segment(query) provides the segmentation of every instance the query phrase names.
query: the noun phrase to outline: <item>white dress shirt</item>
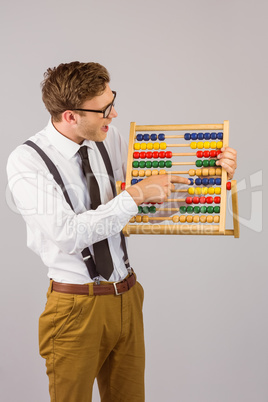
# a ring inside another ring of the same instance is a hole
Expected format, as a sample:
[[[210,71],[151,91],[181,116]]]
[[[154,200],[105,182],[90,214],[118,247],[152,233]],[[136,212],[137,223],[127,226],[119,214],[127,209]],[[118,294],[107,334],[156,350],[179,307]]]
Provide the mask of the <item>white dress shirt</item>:
[[[53,179],[40,155],[32,148],[26,145],[20,145],[11,154],[8,160],[7,171],[10,189],[16,205],[26,222],[27,230],[27,245],[40,256],[43,262],[48,268],[48,277],[58,282],[82,284],[92,282],[85,264],[82,258],[81,251],[88,246],[94,259],[93,244],[107,237],[114,266],[114,270],[109,280],[117,281],[122,279],[128,274],[123,259],[120,232],[130,219],[137,214],[138,209],[136,204],[128,192],[124,191],[114,199],[111,186],[104,163],[95,142],[86,140],[81,144],[88,146],[91,167],[99,185],[102,204],[95,210],[89,210],[90,200],[85,177],[82,170],[80,157],[77,152],[80,146],[57,131],[50,121],[46,128],[29,139],[37,144],[56,165],[65,185],[75,211],[71,209],[65,199],[61,189]],[[124,181],[126,172],[127,146],[115,127],[110,126],[104,143],[111,159],[115,180]]]

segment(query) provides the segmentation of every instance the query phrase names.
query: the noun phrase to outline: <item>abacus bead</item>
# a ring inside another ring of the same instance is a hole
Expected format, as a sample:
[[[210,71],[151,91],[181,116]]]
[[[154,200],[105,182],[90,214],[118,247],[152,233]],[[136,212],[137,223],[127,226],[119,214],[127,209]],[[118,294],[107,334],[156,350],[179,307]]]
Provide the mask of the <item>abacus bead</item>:
[[[152,141],[156,141],[157,139],[157,134],[151,134],[150,140],[151,139]]]
[[[139,175],[140,177],[144,177],[145,175],[145,171],[143,170],[139,170]]]
[[[208,158],[209,156],[210,158],[210,151],[204,151],[204,157]]]
[[[208,167],[209,165],[209,160],[203,160],[203,165],[204,167]]]
[[[148,206],[144,206],[143,209],[143,213],[147,213],[145,214],[149,213],[149,207]]]
[[[160,146],[159,143],[154,143],[153,146],[154,149],[157,150],[161,147]]]
[[[166,161],[165,163],[167,168],[171,168],[172,166],[172,161]]]
[[[198,158],[202,158],[204,156],[204,152],[202,151],[198,151],[197,150],[196,155]]]
[[[202,174],[202,170],[201,169],[197,169],[195,172],[195,173],[197,176],[201,176]]]
[[[154,206],[150,206],[149,209],[150,214],[151,213],[155,213],[156,211],[156,207]]]
[[[147,152],[146,153],[146,158],[150,159],[151,157],[152,159],[153,153],[149,151]]]
[[[186,213],[187,209],[187,207],[185,206],[181,206],[180,208],[180,212],[181,214]]]
[[[139,171],[137,170],[133,170],[132,172],[132,176],[135,177],[139,176]]]
[[[136,221],[137,223],[141,223],[142,221],[142,216],[138,215],[136,217]]]
[[[216,174],[217,176],[221,176],[222,170],[221,168],[217,168],[216,170]]]
[[[138,152],[134,152],[133,155],[134,158],[137,159],[140,157],[140,153]]]
[[[132,217],[129,222],[131,223],[135,223],[136,221],[135,217]]]
[[[142,206],[138,206],[138,213],[143,213],[143,207]]]
[[[192,206],[188,206],[187,209],[187,213],[193,213],[193,207]]]
[[[194,179],[192,178],[188,178],[189,182],[190,181],[189,185],[193,185],[194,183]]]
[[[217,149],[221,149],[223,146],[223,142],[222,141],[218,141],[217,144]]]
[[[147,148],[148,150],[152,150],[153,148],[153,143],[147,143]]]
[[[211,196],[212,195],[216,192],[215,191],[214,187],[210,187],[208,190],[208,192]]]
[[[176,215],[172,217],[172,221],[175,223],[178,223],[179,221],[179,217],[180,216]]]
[[[204,136],[205,141],[206,140],[210,140],[211,136],[210,133],[205,133]]]
[[[206,141],[205,143],[204,141],[204,147],[205,149],[209,149],[210,147],[210,142]]]
[[[195,170],[194,169],[190,169],[188,173],[189,173],[190,176],[194,176],[195,174]]]
[[[216,186],[217,185],[221,185],[221,178],[216,178],[215,181]]]
[[[209,171],[209,176],[214,176],[216,173],[216,169],[214,168],[210,168]]]
[[[202,181],[203,186],[204,185],[208,185],[209,179],[207,178],[203,178]]]
[[[199,140],[203,140],[204,138],[204,134],[202,133],[198,133],[198,138]]]
[[[204,145],[204,143],[202,142],[198,142],[197,145],[198,150],[199,149],[203,149]]]
[[[152,162],[150,161],[146,161],[146,168],[151,168],[152,166]]]
[[[201,178],[196,178],[195,181],[196,186],[197,185],[201,185],[202,183],[202,182]]]
[[[217,155],[217,151],[213,150],[211,150],[210,153],[210,157],[216,157]]]
[[[193,198],[191,197],[186,197],[185,201],[186,201],[187,204],[192,204],[193,200]]]
[[[207,209],[207,213],[212,214],[214,211],[214,207],[212,206],[208,206]]]
[[[146,165],[145,161],[140,161],[139,163],[139,167],[142,168],[144,168]]]
[[[196,160],[195,164],[197,168],[198,167],[202,167],[203,163],[203,161],[201,160]]]
[[[195,215],[193,218],[193,222],[195,223],[199,223],[199,219],[200,220],[198,215]]]
[[[217,150],[216,152],[216,156],[217,156],[223,152],[221,150]]]
[[[212,167],[216,166],[216,160],[215,159],[211,159],[210,161],[209,159],[209,165]]]
[[[164,133],[160,133],[158,136],[158,140],[160,141],[164,141],[165,139],[165,134]]]
[[[213,208],[214,212],[215,213],[220,213],[220,207],[218,206],[214,206],[214,210]]]
[[[204,168],[202,171],[202,175],[204,176],[208,176],[209,172],[207,168]]]
[[[137,139],[136,137],[137,141],[142,141],[143,139],[143,134],[137,134]]]
[[[190,140],[191,139],[191,135],[189,133],[185,133],[184,136],[185,141],[186,140]]]
[[[208,182],[209,185],[214,185],[215,183],[215,179],[213,178],[212,178],[208,179],[209,184]]]
[[[143,140],[145,141],[149,141],[150,139],[150,135],[146,133],[146,134],[143,135]]]
[[[188,188],[188,193],[191,195],[195,194],[195,189],[193,187],[189,187],[191,188]]]
[[[148,223],[149,221],[149,217],[146,215],[142,217],[143,224],[144,223]]]
[[[159,166],[159,162],[157,161],[153,161],[152,164],[153,169],[154,168],[158,168]]]
[[[160,162],[159,160],[159,166],[160,168],[164,168],[165,166],[165,161],[161,160]]]
[[[208,188],[206,187],[202,187],[202,193],[203,195],[207,195],[208,193]]]
[[[140,147],[141,147],[141,150],[146,150],[147,149],[147,145],[144,143],[142,143]]]
[[[193,197],[193,202],[194,204],[198,204],[200,199],[199,197]]]
[[[160,152],[154,151],[152,156],[154,157],[152,158],[156,158],[155,159],[159,157],[159,153]]]
[[[202,213],[206,213],[207,211],[207,207],[205,206],[201,206],[200,211]]]
[[[145,172],[145,176],[148,177],[150,177],[152,174],[151,170],[146,170]]]
[[[198,214],[199,212],[200,214],[200,207],[199,206],[195,206],[194,209],[194,213]]]
[[[161,150],[165,150],[167,146],[167,144],[165,143],[160,143],[160,148]]]
[[[217,138],[220,140],[224,139],[223,138],[223,134],[224,133],[221,132],[217,133]]]
[[[190,215],[188,215],[186,219],[187,223],[192,223],[193,219],[194,218]]]
[[[154,176],[158,175],[158,170],[152,170],[152,175]]]
[[[191,135],[191,139],[195,141],[196,139],[197,141],[198,136],[197,138],[197,133],[192,133]]]
[[[180,221],[181,223],[185,223],[186,221],[186,216],[185,215],[181,215],[180,217]]]
[[[164,170],[159,170],[159,175],[165,175],[166,173],[166,171]]]
[[[206,200],[207,205],[208,204],[212,204],[213,202],[213,197],[207,197]]]
[[[204,196],[200,197],[200,204],[205,204],[206,202],[206,197],[202,197]]]
[[[220,187],[216,187],[215,190],[215,194],[219,195],[220,193],[221,195],[221,188]]]
[[[166,154],[165,151],[160,151],[159,154],[160,159],[161,158],[165,158],[166,155],[164,154]]]
[[[132,179],[131,181],[131,185],[137,184],[138,182],[138,180],[136,179]]]
[[[212,223],[213,221],[213,216],[208,216],[207,219],[207,223]]]
[[[137,179],[138,182],[140,182],[144,179],[140,178],[142,179]]]
[[[217,135],[214,131],[212,134],[211,132],[211,139],[213,140],[217,139]]]
[[[140,152],[140,157],[141,159],[145,159],[146,157],[146,153],[144,152]]]
[[[139,161],[133,161],[132,166],[134,168],[138,168],[139,166]]]
[[[208,218],[204,215],[200,216],[200,222],[202,223],[206,223],[207,219]]]
[[[191,149],[196,149],[197,145],[197,143],[195,142],[191,142],[190,145]]]
[[[231,182],[227,182],[226,184],[226,188],[227,190],[231,190]]]
[[[166,153],[165,151],[165,157],[168,158],[172,158],[172,152],[171,151],[167,151]]]
[[[202,189],[200,187],[196,187],[195,190],[195,194],[200,195],[202,194]]]
[[[220,222],[220,218],[218,215],[213,217],[214,223],[219,223]]]
[[[218,144],[214,141],[212,141],[210,145],[212,149],[216,149],[217,145]]]
[[[214,203],[216,204],[220,204],[221,200],[221,197],[217,197],[219,196],[215,197],[214,198]]]
[[[140,144],[139,143],[135,143],[134,146],[135,151],[136,150],[140,150]]]

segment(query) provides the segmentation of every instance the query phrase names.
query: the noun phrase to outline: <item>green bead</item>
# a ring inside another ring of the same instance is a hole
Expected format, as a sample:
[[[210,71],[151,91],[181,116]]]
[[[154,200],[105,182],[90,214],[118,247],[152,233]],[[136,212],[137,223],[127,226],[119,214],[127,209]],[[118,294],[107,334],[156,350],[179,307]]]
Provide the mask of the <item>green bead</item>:
[[[140,161],[139,164],[140,168],[144,168],[146,166],[146,162],[144,161]]]
[[[211,167],[217,166],[216,165],[216,160],[215,159],[211,159],[209,162]]]
[[[194,208],[191,206],[187,206],[187,213],[193,213]]]
[[[166,161],[166,163],[165,163],[167,168],[171,168],[172,166],[172,161]]]
[[[154,206],[150,206],[149,209],[150,214],[151,213],[155,213],[156,211],[156,207]]]
[[[200,207],[199,206],[195,206],[194,209],[194,213],[196,214],[200,213]]]
[[[182,214],[186,213],[187,209],[187,207],[185,206],[181,206],[180,209],[180,213]]]
[[[160,162],[159,160],[159,166],[160,168],[164,168],[165,166],[165,161],[161,160]]]
[[[204,160],[203,162],[203,166],[206,167],[210,166],[209,165],[209,160]]]
[[[147,214],[148,212],[149,214],[149,208],[150,207],[147,206],[143,207],[143,213]]]
[[[150,161],[146,161],[146,168],[151,168],[152,166],[152,162]]]
[[[203,161],[201,160],[196,160],[195,164],[197,168],[198,167],[202,167],[203,163]]]
[[[143,213],[143,207],[142,206],[138,206],[138,211],[139,213]]]
[[[139,162],[137,161],[133,161],[132,165],[134,169],[135,168],[138,168],[139,166]]]
[[[200,211],[202,213],[206,213],[207,211],[207,207],[205,206],[201,206]]]
[[[214,211],[214,207],[212,206],[208,206],[207,208],[207,212],[210,214],[212,214]]]
[[[158,161],[153,161],[152,163],[152,167],[155,168],[159,167],[158,166]]]
[[[220,206],[215,206],[214,209],[214,213],[220,213]]]

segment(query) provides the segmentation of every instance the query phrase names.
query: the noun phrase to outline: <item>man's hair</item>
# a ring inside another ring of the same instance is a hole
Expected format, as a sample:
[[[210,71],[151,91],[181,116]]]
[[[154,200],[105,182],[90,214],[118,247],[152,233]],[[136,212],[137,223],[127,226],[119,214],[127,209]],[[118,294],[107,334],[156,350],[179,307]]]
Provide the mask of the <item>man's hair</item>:
[[[44,79],[41,84],[43,101],[48,111],[51,115],[54,121],[61,121],[61,115],[65,110],[79,108],[84,102],[102,94],[105,90],[106,86],[110,81],[109,73],[105,67],[97,63],[92,62],[88,63],[83,63],[77,61],[69,63],[61,63],[58,67],[50,68],[44,73]]]

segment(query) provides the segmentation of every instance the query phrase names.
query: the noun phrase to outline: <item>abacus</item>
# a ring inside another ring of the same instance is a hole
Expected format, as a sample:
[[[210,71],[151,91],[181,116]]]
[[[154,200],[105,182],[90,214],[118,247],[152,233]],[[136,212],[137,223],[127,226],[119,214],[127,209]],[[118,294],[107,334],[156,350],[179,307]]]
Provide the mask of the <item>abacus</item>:
[[[229,140],[229,121],[224,121],[223,124],[179,125],[136,125],[135,121],[131,123],[130,130],[126,183],[117,182],[118,191],[128,187],[149,176],[169,173],[179,175],[187,175],[191,183],[173,192],[171,196],[166,202],[168,207],[152,203],[140,205],[138,215],[132,218],[122,231],[127,237],[131,234],[169,234],[202,235],[231,235],[238,239],[239,235],[238,206],[236,181],[227,182],[227,172],[216,164],[217,157],[223,147],[227,147]],[[226,217],[227,190],[231,190],[233,221],[233,229],[225,229]],[[159,225],[159,220],[165,223]],[[174,132],[167,135],[166,132]],[[198,158],[192,161],[193,157]]]

